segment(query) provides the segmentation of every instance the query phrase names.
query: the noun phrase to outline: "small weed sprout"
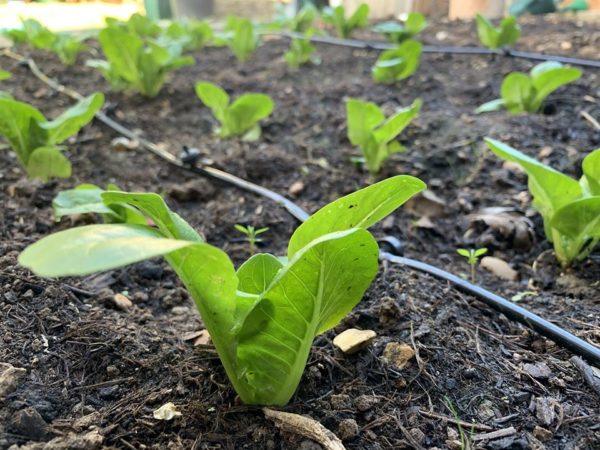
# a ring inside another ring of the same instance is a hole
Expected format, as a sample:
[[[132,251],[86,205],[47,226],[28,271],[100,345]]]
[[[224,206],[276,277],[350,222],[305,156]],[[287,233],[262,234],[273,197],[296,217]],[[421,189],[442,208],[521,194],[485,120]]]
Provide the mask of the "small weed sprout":
[[[255,254],[256,244],[262,242],[262,239],[257,236],[269,230],[269,228],[265,227],[256,229],[254,226],[250,225],[246,226],[238,224],[235,224],[233,227],[241,233],[245,235],[244,239],[249,245],[249,252],[251,256]]]
[[[470,274],[471,282],[475,284],[475,271],[480,257],[487,253],[488,249],[486,248],[473,249],[469,249],[459,248],[456,252],[467,259],[467,262],[470,266]]]

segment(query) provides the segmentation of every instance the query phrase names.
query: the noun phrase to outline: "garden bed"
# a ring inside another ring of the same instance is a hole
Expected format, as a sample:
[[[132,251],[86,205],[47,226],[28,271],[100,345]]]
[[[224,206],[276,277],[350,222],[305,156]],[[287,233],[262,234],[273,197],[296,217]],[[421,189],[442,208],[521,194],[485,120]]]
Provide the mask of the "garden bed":
[[[525,176],[492,155],[481,143],[484,136],[496,137],[576,177],[582,157],[600,145],[600,133],[579,115],[581,110],[600,116],[599,71],[585,70],[582,78],[551,96],[545,115],[472,114],[479,104],[497,97],[503,76],[513,70],[529,71],[534,62],[500,57],[425,54],[418,72],[397,86],[373,85],[370,74],[375,52],[318,45],[323,64],[289,72],[281,58],[288,41],[273,37],[243,66],[223,49],[207,48],[196,54],[197,64],[177,71],[156,99],[112,93],[98,73],[82,64],[68,68],[40,51],[32,54],[44,72],[85,95],[97,90],[107,93],[116,119],[177,155],[183,144],[196,147],[219,168],[284,194],[294,185],[294,199],[309,212],[372,181],[349,162],[357,153],[346,138],[344,97],[356,97],[382,104],[390,111],[422,97],[425,105],[419,117],[400,138],[410,151],[392,157],[379,177],[401,173],[419,176],[446,204],[425,228],[414,208],[403,208],[373,230],[376,236],[393,235],[402,240],[405,255],[466,276],[468,269],[455,248],[475,245],[480,232],[466,239],[470,215],[483,207],[509,207],[527,214],[536,226],[533,245],[517,249],[511,240],[497,240],[491,252],[517,268],[521,281],[505,281],[479,270],[478,283],[509,298],[529,290],[536,293],[522,298],[521,304],[590,342],[600,343],[599,254],[563,273],[543,236],[541,220],[530,208]],[[264,199],[169,166],[143,150],[115,151],[110,145],[117,135],[96,121],[79,134],[69,153],[74,169],[73,178],[44,184],[28,180],[7,151],[1,152],[0,279],[0,360],[28,371],[0,408],[0,448],[54,439],[52,448],[75,448],[74,438],[88,442],[82,447],[153,448],[317,448],[297,435],[281,434],[259,409],[238,404],[213,348],[188,338],[203,326],[190,299],[166,263],[157,260],[95,276],[54,281],[38,279],[16,264],[18,251],[54,230],[69,228],[73,221],[53,222],[50,200],[60,191],[80,183],[115,183],[124,190],[163,192],[170,206],[239,263],[248,252],[233,224],[268,226],[263,250],[281,255],[297,222],[282,209]],[[600,448],[600,400],[569,360],[571,354],[438,280],[402,267],[382,262],[380,274],[354,312],[334,330],[317,338],[299,390],[285,410],[309,415],[343,438],[347,448],[453,448],[462,431],[476,448]],[[211,134],[214,119],[193,93],[193,85],[200,80],[216,81],[235,96],[250,91],[268,93],[276,102],[275,114],[265,122],[260,142],[220,141]],[[600,48],[600,34],[594,26],[536,19],[525,25],[518,48],[590,57],[589,48]],[[2,56],[0,66],[14,75],[1,85],[17,99],[35,104],[50,118],[71,103],[68,98],[50,90],[23,67]],[[335,333],[352,326],[377,331],[375,344],[354,356],[344,356],[331,344]],[[425,43],[466,45],[477,43],[473,25],[439,24],[425,31]],[[403,370],[391,368],[382,361],[383,348],[392,340],[410,345],[418,353]],[[153,418],[152,410],[172,401],[183,415],[167,423]],[[126,290],[133,306],[117,308],[113,294]],[[506,429],[496,438],[481,434]],[[457,426],[457,420],[475,424]]]

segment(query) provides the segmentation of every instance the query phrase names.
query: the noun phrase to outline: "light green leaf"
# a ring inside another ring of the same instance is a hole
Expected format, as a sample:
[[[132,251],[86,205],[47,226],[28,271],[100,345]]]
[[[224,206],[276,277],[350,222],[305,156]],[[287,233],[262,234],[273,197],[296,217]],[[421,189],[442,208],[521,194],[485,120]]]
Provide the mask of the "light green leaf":
[[[2,81],[8,79],[12,77],[12,75],[10,72],[3,70],[0,69],[0,81]]]
[[[63,178],[67,178],[71,176],[71,164],[69,161],[57,147],[46,146],[36,148],[30,155],[26,167],[27,172],[29,176],[40,179],[45,182],[54,177]]]
[[[237,271],[237,276],[239,280],[238,290],[246,293],[258,295],[262,294],[268,287],[276,275],[283,266],[280,260],[276,257],[270,254],[263,253],[257,254],[248,259]]]
[[[480,14],[476,15],[477,30],[479,39],[484,46],[493,49],[501,47],[499,44],[499,35],[500,33],[488,19]]]
[[[100,109],[104,103],[104,95],[97,92],[81,100],[77,104],[65,111],[54,120],[41,123],[40,126],[48,132],[48,144],[60,144],[68,138],[78,133],[80,129],[91,121],[95,115]]]
[[[352,144],[362,146],[367,144],[370,135],[374,128],[385,120],[385,116],[377,104],[371,102],[363,101],[351,98],[346,101],[348,137]]]
[[[352,228],[367,228],[386,217],[417,193],[425,189],[427,185],[417,178],[405,175],[399,175],[382,181],[345,196],[329,204],[318,211],[296,229],[289,242],[288,249],[288,257],[293,257],[300,249],[319,237],[329,233],[346,230]]]
[[[600,238],[600,196],[594,196],[577,200],[565,205],[556,211],[551,222],[551,226],[567,237],[574,241],[584,243],[589,239],[596,238]]]
[[[69,215],[94,213],[103,214],[116,215],[114,211],[107,206],[103,201],[101,196],[105,191],[94,185],[85,184],[76,187],[75,189],[66,190],[59,193],[53,200],[52,205],[54,210],[54,214],[56,219]]]
[[[31,153],[36,148],[44,144],[46,138],[45,131],[40,130],[38,123],[47,121],[42,114],[34,107],[8,98],[0,98],[0,133],[8,142],[16,153],[22,165],[26,167]]]
[[[582,164],[583,174],[582,180],[580,180],[580,184],[585,185],[584,190],[591,195],[600,196],[600,147],[587,155],[584,159]]]
[[[397,137],[411,122],[418,114],[422,105],[422,101],[417,98],[410,107],[400,109],[389,118],[382,124],[375,129],[373,133],[376,141],[379,143],[388,143]]]
[[[272,113],[274,107],[274,103],[270,96],[262,94],[249,93],[241,96],[230,105],[225,112],[225,124],[230,133],[236,135],[242,134],[256,125],[258,121],[267,117]]]
[[[500,25],[500,29],[499,40],[500,47],[508,46],[514,44],[519,38],[521,34],[520,28],[517,22],[516,17],[510,16],[503,19]]]
[[[534,95],[530,78],[526,74],[519,72],[513,72],[506,76],[503,81],[501,89],[501,96],[508,111],[512,113],[519,113],[529,110],[528,106],[531,98]]]
[[[579,69],[567,67],[558,67],[541,71],[539,69],[532,71],[532,84],[535,89],[536,90],[532,108],[537,111],[542,105],[545,99],[554,91],[560,87],[580,79],[582,73]]]
[[[501,108],[505,106],[505,100],[503,99],[496,99],[485,103],[478,107],[475,111],[476,114],[491,112],[500,110]]]
[[[142,39],[134,34],[118,28],[108,27],[99,32],[99,39],[103,52],[111,66],[111,70],[121,78],[130,83],[136,83],[140,76],[138,67],[140,55],[144,45]]]
[[[19,263],[40,276],[51,277],[81,275],[113,269],[154,257],[167,254],[193,244],[192,242],[162,238],[158,232],[148,227],[131,225],[120,225],[92,225],[65,230],[46,237],[26,248],[19,256]]]
[[[222,123],[225,119],[225,111],[229,104],[230,99],[226,91],[216,84],[208,82],[198,82],[195,86],[196,93],[202,102],[212,110],[214,117]]]

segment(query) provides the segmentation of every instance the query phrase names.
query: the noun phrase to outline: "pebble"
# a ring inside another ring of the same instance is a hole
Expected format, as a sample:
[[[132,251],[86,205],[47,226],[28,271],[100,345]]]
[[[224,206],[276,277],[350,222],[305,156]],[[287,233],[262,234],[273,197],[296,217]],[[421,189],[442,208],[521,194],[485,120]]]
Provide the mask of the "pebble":
[[[293,196],[296,196],[303,192],[305,187],[304,183],[301,181],[297,181],[290,185],[290,186],[288,190],[289,194]]]
[[[346,441],[353,439],[359,435],[359,427],[355,419],[344,419],[339,423],[338,428],[338,436],[341,440]]]
[[[124,295],[120,293],[116,293],[113,298],[114,303],[116,308],[123,311],[127,311],[133,307],[133,304],[129,298]]]
[[[31,439],[40,440],[46,436],[48,431],[48,425],[37,410],[31,406],[17,412],[13,417],[11,423],[13,429],[19,433]]]
[[[352,354],[357,352],[369,345],[376,336],[375,332],[371,330],[360,330],[351,328],[344,331],[335,337],[333,341],[333,344],[346,354]]]
[[[397,369],[403,369],[415,355],[415,353],[411,346],[402,343],[394,342],[390,342],[385,346],[383,353],[383,360],[388,364]]]
[[[519,278],[519,273],[515,270],[505,261],[499,258],[490,256],[486,256],[481,259],[480,266],[494,274],[500,278],[511,281],[515,281]]]
[[[22,368],[15,367],[10,364],[0,362],[0,399],[4,398],[7,395],[12,392],[17,388],[19,380],[26,375],[27,372],[26,369]]]

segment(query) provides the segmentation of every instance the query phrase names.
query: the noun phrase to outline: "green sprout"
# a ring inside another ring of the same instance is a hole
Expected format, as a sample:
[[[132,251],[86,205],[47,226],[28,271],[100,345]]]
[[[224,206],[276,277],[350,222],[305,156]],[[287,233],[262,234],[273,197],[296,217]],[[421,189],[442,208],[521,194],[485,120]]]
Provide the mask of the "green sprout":
[[[475,283],[475,269],[478,263],[480,257],[487,253],[487,248],[470,249],[458,248],[457,253],[467,259],[467,262],[470,266],[471,282]]]
[[[249,249],[250,255],[255,255],[255,250],[256,244],[262,242],[262,239],[257,236],[269,230],[269,228],[265,227],[256,229],[255,227],[250,225],[246,226],[238,224],[235,224],[234,226],[236,230],[237,230],[246,236],[244,239],[249,245]]]

